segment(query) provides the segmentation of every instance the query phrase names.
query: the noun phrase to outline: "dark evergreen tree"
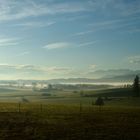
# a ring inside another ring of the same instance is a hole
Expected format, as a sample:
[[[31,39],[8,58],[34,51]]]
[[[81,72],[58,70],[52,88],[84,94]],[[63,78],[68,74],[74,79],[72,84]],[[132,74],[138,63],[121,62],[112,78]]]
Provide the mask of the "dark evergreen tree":
[[[139,76],[137,74],[134,80],[133,86],[134,96],[139,97],[140,95],[140,89],[139,80]]]

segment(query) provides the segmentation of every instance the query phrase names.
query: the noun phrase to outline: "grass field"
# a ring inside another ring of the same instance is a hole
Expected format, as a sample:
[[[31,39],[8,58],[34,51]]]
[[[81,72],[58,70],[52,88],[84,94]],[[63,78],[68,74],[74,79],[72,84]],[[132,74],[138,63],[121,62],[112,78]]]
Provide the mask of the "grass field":
[[[80,92],[66,91],[56,91],[50,92],[51,96],[47,96],[43,93],[37,91],[25,90],[10,90],[2,89],[0,92],[0,140],[113,140],[140,140],[140,99],[129,96],[114,96],[112,95],[117,94],[120,92],[124,93],[119,89],[91,91],[84,91],[84,95],[85,94],[89,96],[80,96]],[[96,94],[105,96],[108,95],[108,100],[104,100],[105,104],[102,108],[91,104],[97,99]],[[127,90],[125,90],[125,95],[126,95]],[[27,99],[30,102],[26,102]]]
[[[18,110],[7,110],[0,113],[0,139],[11,140],[21,140],[19,139],[26,140],[67,140],[65,139],[74,140],[113,140],[111,139],[120,140],[140,140],[140,133],[139,135],[140,128],[140,108],[128,107],[104,107],[100,108],[95,106],[86,106],[80,107],[76,105],[43,105],[42,107],[36,104],[23,104],[19,113]],[[3,103],[4,104],[0,104],[0,108],[7,106],[7,107],[12,106],[10,107],[16,108],[17,104],[13,103],[7,105]]]

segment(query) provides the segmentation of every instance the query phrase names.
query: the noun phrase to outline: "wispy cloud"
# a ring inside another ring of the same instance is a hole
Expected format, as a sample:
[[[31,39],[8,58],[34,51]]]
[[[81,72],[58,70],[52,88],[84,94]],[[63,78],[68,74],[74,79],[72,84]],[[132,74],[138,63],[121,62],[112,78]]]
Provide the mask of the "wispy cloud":
[[[117,24],[125,20],[123,19],[117,19],[113,20],[109,20],[97,22],[90,24],[88,25],[95,27],[103,27],[101,26],[105,27],[103,26],[109,26],[115,24]]]
[[[83,31],[73,34],[73,36],[85,36],[83,35],[91,34],[98,31],[105,30],[114,29],[119,28],[126,25],[126,23],[124,21],[126,20],[122,19],[118,19],[114,20],[109,20],[97,21],[93,23],[89,23],[88,26],[89,30],[88,28],[87,30]],[[127,24],[128,26],[128,23]]]
[[[50,73],[64,73],[62,74],[67,73],[68,73],[72,71],[73,69],[69,67],[58,67],[55,66],[47,68],[47,71]]]
[[[55,42],[57,43],[53,43],[45,45],[43,48],[51,50],[52,49],[58,49],[67,48],[71,47],[71,44],[66,42]]]
[[[138,54],[137,56],[133,56],[129,57],[128,58],[129,63],[134,64],[140,64],[140,56]]]
[[[92,46],[94,44],[98,42],[98,40],[96,40],[94,41],[85,42],[79,43],[75,43],[71,42],[73,43],[67,42],[58,42],[45,45],[43,48],[50,50],[55,49],[71,48],[84,47],[88,46]]]
[[[98,1],[100,0],[91,1],[93,0],[90,1],[91,4],[95,4],[96,2],[96,9],[100,10],[104,15],[104,13],[107,14],[108,12],[108,15],[111,15],[124,17],[128,17],[136,15],[140,13],[140,1],[138,0],[131,1],[119,0],[115,1],[117,0],[105,0],[107,1],[102,0]]]
[[[74,68],[68,67],[55,66],[47,67],[49,66],[36,65],[26,64],[22,65],[14,64],[6,64],[2,63],[0,64],[0,68],[1,74],[0,72],[1,77],[7,78],[10,77],[12,77],[12,79],[20,78],[27,79],[30,77],[32,79],[36,79],[38,78],[43,79],[46,77],[47,80],[47,77],[52,78],[56,78],[77,77],[94,78],[112,77],[116,76],[125,75],[135,75],[136,73],[140,73],[140,71],[138,70],[122,69],[118,69],[100,70],[96,70],[97,65],[93,64],[88,67],[86,68],[88,69],[81,69],[79,70]],[[26,75],[27,77],[24,76]],[[6,77],[3,76],[8,76]]]
[[[29,1],[27,0],[21,1],[1,0],[0,3],[0,21],[11,20],[20,19],[28,17],[34,17],[42,15],[52,15],[56,14],[73,13],[81,12],[86,11],[99,12],[103,14],[106,13],[117,15],[124,17],[129,16],[136,15],[140,13],[140,1],[138,0],[136,0],[130,3],[123,0],[117,0],[119,1],[113,0],[105,0],[107,1],[101,0],[94,0],[80,1],[82,0],[74,1],[70,1],[64,2],[66,1],[61,2],[55,1],[47,1],[43,3],[38,2],[40,1],[33,0]]]
[[[49,66],[39,65],[25,64],[21,65],[23,64],[11,64],[1,63],[0,66],[0,79],[4,80],[5,79],[9,80],[24,79],[38,79],[43,80],[44,78],[44,80],[49,78],[53,79],[51,78],[55,78],[59,77],[57,78],[65,77],[65,76],[69,77],[70,74],[73,70],[74,72],[74,69],[70,67],[56,66]]]
[[[18,39],[16,38],[12,38],[0,37],[0,47],[2,47],[13,46],[18,45]]]
[[[89,67],[90,70],[94,70],[97,66],[96,64],[91,64]]]
[[[34,28],[43,27],[47,27],[52,25],[56,23],[57,22],[51,21],[47,21],[49,22],[27,22],[15,24],[12,26],[18,26],[30,28]]]
[[[37,67],[33,65],[18,65],[8,64],[4,63],[6,64],[0,64],[0,70],[2,68],[6,70],[12,69],[15,70],[38,70],[36,69]]]
[[[84,42],[78,45],[78,47],[91,46],[99,41],[97,41],[96,39],[96,41],[86,42]]]
[[[17,55],[15,56],[24,56],[30,54],[30,52],[29,51],[25,51],[25,52],[20,53]]]
[[[137,27],[133,28],[131,28],[125,32],[129,33],[139,33],[140,32],[140,28],[135,28]]]
[[[49,15],[65,13],[72,13],[84,11],[89,11],[89,7],[90,5],[88,3],[79,1],[80,2],[65,2],[61,3],[56,2],[52,3],[54,2],[47,3],[49,2],[44,3],[40,3],[34,0],[30,1],[14,1],[6,0],[4,1],[0,1],[0,12],[1,10],[0,17],[0,21],[9,20],[20,19],[28,17],[33,17],[43,15]],[[71,7],[73,8],[70,8]],[[91,8],[90,9],[91,11]]]
[[[94,30],[87,30],[89,31],[84,31],[73,34],[72,36],[81,36],[89,34],[94,32]]]
[[[128,2],[128,4],[126,3],[124,4],[120,3],[119,7],[121,7],[121,10],[120,11],[122,16],[131,16],[140,14],[140,1],[139,0],[135,0],[135,1],[130,2],[132,3]]]
[[[19,71],[29,72],[33,72],[37,71],[37,72],[49,74],[56,73],[61,73],[63,74],[71,71],[74,69],[67,67],[53,66],[49,67],[45,66],[34,65],[28,64],[24,65],[20,65],[16,64],[16,65],[3,63],[1,64],[0,65],[0,70],[2,69],[6,71],[9,70],[14,70],[18,72],[18,71],[21,72]]]
[[[108,31],[113,30],[121,32],[121,31],[130,32],[130,33],[139,32],[140,30],[139,25],[140,21],[139,23],[140,18],[138,17],[133,17],[129,18],[121,18],[108,20],[104,20],[98,21],[91,23],[88,24],[88,29],[84,31],[78,32],[73,34],[72,36],[83,36],[94,33],[100,31]]]

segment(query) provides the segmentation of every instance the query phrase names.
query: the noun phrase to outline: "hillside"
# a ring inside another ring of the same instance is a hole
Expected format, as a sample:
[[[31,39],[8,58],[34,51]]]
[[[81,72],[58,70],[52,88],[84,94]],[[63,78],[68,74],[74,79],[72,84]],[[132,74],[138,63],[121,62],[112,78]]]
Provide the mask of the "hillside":
[[[133,96],[133,93],[132,88],[116,88],[114,89],[110,89],[102,90],[90,91],[86,91],[84,95],[84,96],[89,97],[95,97],[99,96],[106,97],[126,97]]]

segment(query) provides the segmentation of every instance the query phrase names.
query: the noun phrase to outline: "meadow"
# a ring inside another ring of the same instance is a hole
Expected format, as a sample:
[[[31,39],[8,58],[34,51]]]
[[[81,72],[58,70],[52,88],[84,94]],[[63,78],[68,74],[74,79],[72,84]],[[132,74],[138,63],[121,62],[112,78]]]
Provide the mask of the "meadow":
[[[37,91],[27,90],[9,90],[2,89],[0,93],[0,97],[1,101],[0,106],[0,140],[38,140],[113,140],[139,140],[140,138],[140,100],[139,98],[129,97],[131,96],[123,97],[109,96],[107,100],[104,99],[105,105],[101,107],[93,104],[97,97],[93,95],[107,93],[102,91],[84,91],[84,95],[89,95],[87,96],[81,96],[80,92],[66,91],[54,91],[49,94],[41,93]],[[112,95],[116,93],[116,90],[112,90]]]
[[[24,140],[61,140],[65,139],[74,140],[97,140],[101,139],[106,140],[113,140],[111,139],[120,140],[133,140],[131,139],[140,140],[140,135],[139,133],[140,129],[140,107],[115,107],[105,106],[101,108],[96,106],[82,106],[82,107],[75,105],[49,105],[49,104],[40,106],[36,104],[22,104],[20,110],[13,110],[17,107],[17,103],[13,103],[9,104],[2,103],[0,108],[5,107],[9,110],[7,110],[0,112],[0,139],[4,139],[17,140],[21,139]]]

